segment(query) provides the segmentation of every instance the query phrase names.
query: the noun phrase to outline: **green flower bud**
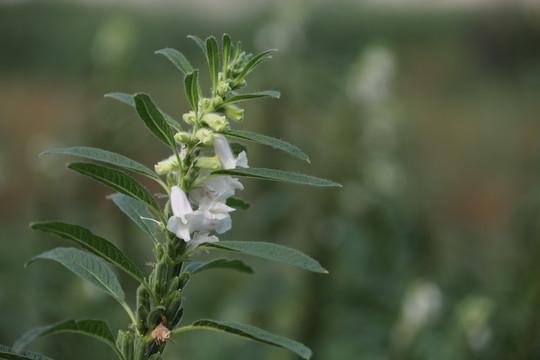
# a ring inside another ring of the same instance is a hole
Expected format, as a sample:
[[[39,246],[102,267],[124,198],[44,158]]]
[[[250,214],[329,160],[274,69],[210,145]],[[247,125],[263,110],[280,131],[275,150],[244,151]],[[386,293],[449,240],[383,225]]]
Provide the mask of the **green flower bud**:
[[[218,83],[217,90],[217,94],[219,95],[223,95],[232,90],[231,89],[230,85],[226,82],[222,81]]]
[[[225,116],[219,115],[214,113],[210,113],[205,115],[202,117],[202,122],[206,124],[216,131],[221,131],[226,130],[229,128],[229,124]]]
[[[183,117],[186,122],[191,124],[195,124],[196,119],[195,118],[195,113],[192,111],[189,112],[184,114]]]
[[[215,108],[222,104],[223,102],[223,98],[219,96],[215,96],[212,101],[212,105],[214,109]]]
[[[198,139],[204,144],[208,145],[213,143],[213,131],[207,128],[200,128],[195,134],[196,138]]]
[[[174,135],[174,139],[179,142],[182,143],[187,143],[190,141],[191,137],[189,133],[185,132],[178,132],[178,133]]]
[[[213,156],[215,157],[201,157],[197,158],[196,162],[196,166],[201,169],[208,170],[217,170],[221,169],[221,162],[218,156]]]
[[[155,171],[160,175],[166,174],[178,168],[179,164],[178,163],[175,155],[173,155],[168,158],[159,162],[155,165]]]
[[[226,105],[224,108],[224,112],[225,112],[227,116],[231,117],[234,120],[239,122],[243,121],[244,113],[244,109],[242,109],[234,105]]]
[[[200,110],[201,108],[202,112],[207,111],[210,107],[211,109],[212,103],[211,99],[207,98],[203,98],[201,101],[200,106]]]

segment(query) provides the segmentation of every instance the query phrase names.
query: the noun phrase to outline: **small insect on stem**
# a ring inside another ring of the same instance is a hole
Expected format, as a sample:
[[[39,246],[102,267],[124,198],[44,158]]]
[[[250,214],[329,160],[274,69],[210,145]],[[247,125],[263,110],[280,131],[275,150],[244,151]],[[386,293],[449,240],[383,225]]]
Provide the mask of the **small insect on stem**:
[[[154,338],[157,345],[165,345],[166,339],[170,338],[170,330],[165,327],[164,325],[166,325],[167,321],[166,317],[162,314],[161,317],[162,318],[162,322],[158,325],[154,329],[151,334],[152,338]]]

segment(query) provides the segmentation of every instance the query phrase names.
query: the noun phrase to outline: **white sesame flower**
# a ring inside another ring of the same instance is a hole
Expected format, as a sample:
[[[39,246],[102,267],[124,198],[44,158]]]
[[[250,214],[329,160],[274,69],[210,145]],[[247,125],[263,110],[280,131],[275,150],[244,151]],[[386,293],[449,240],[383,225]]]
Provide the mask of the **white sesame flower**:
[[[245,151],[243,151],[235,158],[226,139],[223,135],[218,134],[214,136],[214,147],[216,155],[219,157],[223,167],[223,169],[233,169],[239,167],[247,168],[248,164],[247,157]]]
[[[190,196],[195,202],[200,203],[203,198],[206,197],[215,201],[224,202],[228,198],[234,195],[235,190],[243,190],[244,188],[242,184],[236,179],[229,176],[216,176],[205,180],[200,185],[200,186],[190,191]]]
[[[194,232],[201,233],[207,233],[211,231],[215,231],[220,234],[228,231],[231,227],[231,220],[229,212],[236,210],[226,205],[225,203],[213,200],[207,197],[201,197],[199,204],[199,208],[194,212],[185,193],[177,185],[171,188],[171,206],[173,214],[169,219],[167,225],[167,229],[172,232],[178,237],[187,242],[191,240],[191,236]]]
[[[191,240],[190,233],[191,235],[190,226],[187,216],[194,213],[187,197],[183,190],[176,186],[171,187],[171,194],[170,198],[173,215],[169,219],[167,225],[168,230],[176,234],[176,236],[186,241]]]

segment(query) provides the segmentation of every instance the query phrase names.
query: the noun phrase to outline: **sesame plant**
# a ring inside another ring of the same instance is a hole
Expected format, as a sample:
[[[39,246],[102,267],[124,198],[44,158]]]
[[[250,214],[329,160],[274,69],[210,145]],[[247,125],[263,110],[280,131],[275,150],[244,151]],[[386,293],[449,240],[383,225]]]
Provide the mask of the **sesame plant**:
[[[23,349],[36,338],[63,332],[73,332],[90,336],[107,343],[120,360],[162,359],[168,342],[188,331],[200,329],[219,331],[287,349],[306,359],[311,357],[310,349],[298,342],[249,325],[206,319],[187,324],[182,323],[184,294],[189,292],[189,284],[203,270],[230,269],[253,274],[252,268],[240,260],[221,257],[224,252],[246,254],[292,265],[318,273],[327,272],[317,261],[294,249],[267,242],[253,241],[251,236],[243,241],[222,240],[217,237],[231,229],[231,212],[239,208],[246,209],[250,205],[234,195],[244,187],[238,178],[251,178],[326,187],[339,185],[328,180],[280,170],[248,166],[245,146],[231,141],[248,141],[268,146],[309,162],[308,157],[297,147],[278,139],[248,131],[230,128],[244,120],[244,110],[237,105],[244,101],[266,97],[280,98],[277,91],[242,93],[248,75],[274,51],[268,50],[254,56],[245,52],[240,42],[234,44],[226,33],[222,39],[221,52],[215,37],[210,37],[204,41],[197,37],[190,36],[203,51],[209,65],[211,88],[207,94],[199,85],[199,70],[194,69],[182,53],[169,48],[156,51],[171,61],[184,76],[185,92],[192,109],[184,114],[182,124],[159,109],[147,94],[110,93],[105,95],[134,107],[143,123],[157,139],[170,150],[170,157],[156,163],[153,170],[123,155],[92,147],[72,147],[47,150],[42,154],[66,154],[95,161],[68,163],[68,168],[110,187],[116,192],[108,196],[146,235],[153,244],[152,269],[147,275],[113,243],[78,225],[56,221],[36,222],[31,224],[31,228],[54,234],[73,243],[78,247],[59,247],[35,256],[29,263],[43,259],[54,260],[113,297],[125,312],[130,323],[115,336],[105,321],[92,319],[68,320],[27,332],[11,347],[0,345],[0,358],[15,359],[49,359],[43,355]],[[128,274],[140,284],[136,292],[136,308],[129,307],[121,284],[109,265],[114,266]],[[161,193],[153,195],[127,172],[154,180],[161,188]],[[207,261],[195,261],[201,250],[219,256]]]

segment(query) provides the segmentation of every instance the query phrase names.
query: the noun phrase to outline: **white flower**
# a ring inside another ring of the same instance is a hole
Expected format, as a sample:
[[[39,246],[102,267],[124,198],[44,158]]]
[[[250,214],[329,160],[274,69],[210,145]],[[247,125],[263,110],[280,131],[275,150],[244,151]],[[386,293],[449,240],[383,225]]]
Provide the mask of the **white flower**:
[[[248,168],[248,163],[245,151],[243,151],[235,158],[226,139],[223,135],[218,134],[214,136],[214,147],[216,155],[219,157],[224,169],[233,169],[238,167]]]
[[[228,198],[234,195],[235,190],[243,190],[244,188],[242,184],[236,179],[229,176],[214,176],[202,182],[200,187],[193,189],[190,193],[191,198],[198,203],[205,197],[218,202],[224,202]]]
[[[228,213],[234,211],[235,209],[226,205],[225,203],[219,202],[206,197],[203,197],[199,203],[199,209],[196,211],[200,211],[204,213],[206,219],[212,220],[214,219],[218,220],[222,220],[229,216]]]
[[[173,214],[169,219],[167,225],[167,229],[172,232],[178,237],[187,242],[191,240],[191,234],[195,232],[203,234],[211,231],[215,231],[220,234],[228,231],[231,227],[231,219],[229,213],[235,210],[221,202],[218,202],[206,197],[201,198],[199,204],[199,209],[193,210],[185,193],[177,186],[173,186],[171,190],[171,206]]]
[[[186,250],[190,250],[195,248],[201,244],[204,243],[212,243],[217,242],[220,240],[215,236],[209,236],[208,232],[204,233],[195,233],[193,239],[189,244]]]
[[[186,241],[192,240],[190,236],[191,232],[190,226],[194,221],[188,221],[188,216],[194,214],[188,199],[184,191],[177,186],[173,186],[171,189],[171,194],[170,198],[173,215],[169,219],[167,225],[168,230],[176,234],[176,236]]]

